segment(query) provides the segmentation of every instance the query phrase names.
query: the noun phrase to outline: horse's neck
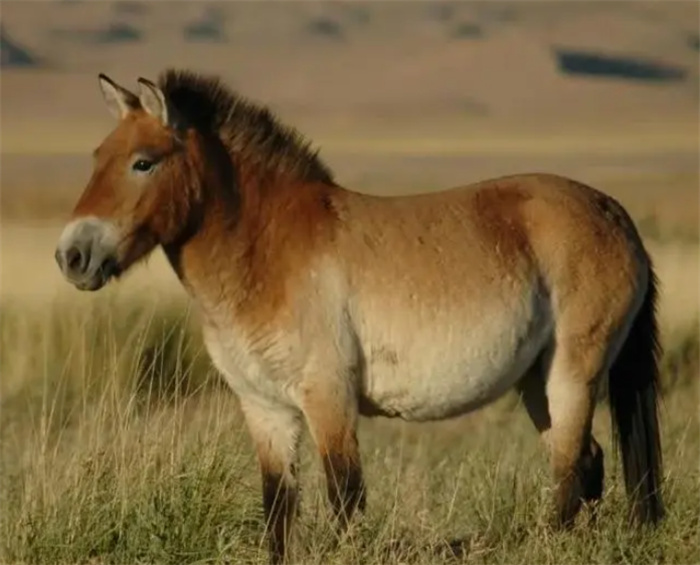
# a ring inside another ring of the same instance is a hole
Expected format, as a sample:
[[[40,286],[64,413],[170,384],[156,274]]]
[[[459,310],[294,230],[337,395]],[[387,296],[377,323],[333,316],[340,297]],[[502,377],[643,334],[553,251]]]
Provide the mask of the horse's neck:
[[[248,174],[241,176],[240,197],[232,198],[230,194],[211,194],[205,203],[199,229],[184,243],[165,250],[172,266],[190,295],[206,310],[217,308],[223,303],[235,311],[254,306],[259,301],[274,303],[282,298],[278,295],[295,264],[299,264],[299,255],[312,253],[320,233],[326,229],[329,216],[323,200],[331,188],[321,185],[257,177]]]

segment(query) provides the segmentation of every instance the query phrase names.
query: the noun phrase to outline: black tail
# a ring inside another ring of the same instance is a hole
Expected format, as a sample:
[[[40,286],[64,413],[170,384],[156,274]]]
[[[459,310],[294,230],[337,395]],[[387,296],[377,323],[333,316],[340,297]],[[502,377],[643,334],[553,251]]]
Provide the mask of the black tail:
[[[609,396],[614,438],[621,451],[626,490],[631,502],[631,515],[640,523],[656,523],[665,515],[659,486],[662,479],[662,458],[657,410],[657,401],[659,374],[658,362],[661,354],[656,316],[657,285],[658,281],[650,263],[648,288],[642,305],[632,325],[630,332],[609,372]]]

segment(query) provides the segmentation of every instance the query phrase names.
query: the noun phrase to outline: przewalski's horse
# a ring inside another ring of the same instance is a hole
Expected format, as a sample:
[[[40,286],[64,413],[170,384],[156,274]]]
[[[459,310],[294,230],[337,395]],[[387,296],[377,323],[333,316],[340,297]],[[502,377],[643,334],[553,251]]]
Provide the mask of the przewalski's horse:
[[[56,258],[66,278],[81,290],[98,290],[160,245],[202,315],[205,342],[212,359],[239,398],[260,462],[272,561],[283,561],[296,502],[295,453],[303,426],[307,425],[324,463],[329,497],[341,528],[366,502],[356,432],[359,415],[382,415],[416,421],[440,420],[476,410],[515,386],[549,450],[555,485],[556,525],[569,526],[583,502],[601,498],[603,486],[603,453],[590,432],[597,386],[607,378],[615,433],[619,442],[632,515],[643,523],[662,518],[660,445],[656,406],[659,347],[655,314],[656,282],[650,259],[628,214],[614,199],[572,180],[547,174],[522,174],[418,196],[376,197],[347,190],[334,182],[331,172],[295,131],[280,124],[269,111],[240,97],[213,78],[170,69],[156,84],[141,78],[139,96],[99,75],[106,103],[120,122],[95,152],[94,172],[59,241]]]

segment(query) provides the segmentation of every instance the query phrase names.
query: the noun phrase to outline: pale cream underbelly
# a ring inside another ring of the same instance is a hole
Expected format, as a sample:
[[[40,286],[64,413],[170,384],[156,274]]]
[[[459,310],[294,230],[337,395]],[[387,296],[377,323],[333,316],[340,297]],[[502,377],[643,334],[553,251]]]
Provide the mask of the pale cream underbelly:
[[[532,312],[530,316],[508,320],[486,328],[472,327],[453,328],[448,332],[440,329],[419,331],[414,334],[402,334],[402,339],[392,339],[391,332],[386,332],[387,338],[364,346],[365,370],[362,382],[360,403],[361,411],[366,415],[382,415],[418,421],[448,418],[469,412],[493,401],[510,389],[532,366],[552,338],[552,325],[547,314]]]

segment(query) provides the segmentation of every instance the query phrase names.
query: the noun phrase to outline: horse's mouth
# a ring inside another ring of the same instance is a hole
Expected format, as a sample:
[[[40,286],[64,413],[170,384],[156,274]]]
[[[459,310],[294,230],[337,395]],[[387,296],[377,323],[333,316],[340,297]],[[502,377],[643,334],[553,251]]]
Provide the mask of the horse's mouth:
[[[95,277],[87,281],[77,282],[73,283],[75,287],[79,290],[84,291],[96,291],[102,288],[106,285],[107,281]]]
[[[98,270],[98,271],[106,282],[113,278],[118,278],[121,273],[121,269],[119,264],[116,258],[112,257],[109,257],[103,261]]]
[[[120,277],[121,270],[116,259],[111,257],[104,260],[97,269],[91,276],[71,281],[78,290],[85,291],[97,291],[104,287],[111,279]]]

